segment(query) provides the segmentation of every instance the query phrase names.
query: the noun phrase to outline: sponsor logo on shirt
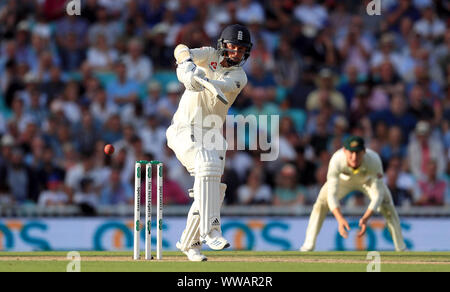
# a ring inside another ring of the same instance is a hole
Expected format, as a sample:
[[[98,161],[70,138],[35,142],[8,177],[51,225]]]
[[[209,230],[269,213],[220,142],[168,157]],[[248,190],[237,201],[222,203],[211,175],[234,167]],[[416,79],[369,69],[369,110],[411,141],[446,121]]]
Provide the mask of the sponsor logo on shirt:
[[[217,62],[211,62],[209,66],[211,70],[215,71],[217,68]]]

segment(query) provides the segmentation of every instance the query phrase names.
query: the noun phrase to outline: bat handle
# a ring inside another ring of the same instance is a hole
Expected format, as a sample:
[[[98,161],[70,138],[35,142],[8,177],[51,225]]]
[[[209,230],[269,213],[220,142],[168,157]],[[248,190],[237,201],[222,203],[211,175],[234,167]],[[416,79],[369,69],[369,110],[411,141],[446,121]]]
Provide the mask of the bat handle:
[[[228,105],[228,100],[223,97],[222,97],[219,93],[216,97],[222,102],[226,105]]]

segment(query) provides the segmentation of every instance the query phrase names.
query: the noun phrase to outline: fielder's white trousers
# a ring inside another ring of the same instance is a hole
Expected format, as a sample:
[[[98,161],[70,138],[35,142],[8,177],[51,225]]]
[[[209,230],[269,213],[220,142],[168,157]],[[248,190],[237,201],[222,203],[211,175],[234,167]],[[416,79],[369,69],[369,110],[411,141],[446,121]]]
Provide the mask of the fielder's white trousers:
[[[314,250],[317,237],[329,210],[330,212],[327,200],[327,182],[321,189],[318,197],[313,207],[306,232],[305,240],[302,249],[309,250]],[[384,217],[389,231],[392,237],[396,251],[401,251],[407,249],[402,235],[399,217],[395,209],[389,189],[383,184],[384,188],[384,197],[380,206],[376,211],[381,213]],[[339,200],[341,199],[349,193],[356,190],[371,198],[370,188],[363,186],[356,188],[350,185],[340,184],[337,196]]]

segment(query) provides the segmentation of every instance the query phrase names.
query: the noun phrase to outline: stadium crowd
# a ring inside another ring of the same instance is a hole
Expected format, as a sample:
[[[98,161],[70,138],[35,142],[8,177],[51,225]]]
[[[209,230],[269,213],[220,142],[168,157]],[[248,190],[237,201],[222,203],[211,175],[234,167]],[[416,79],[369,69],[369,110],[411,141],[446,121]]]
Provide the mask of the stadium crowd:
[[[274,161],[260,161],[261,150],[228,151],[223,180],[228,186],[225,204],[230,205],[262,204],[282,206],[312,204],[326,179],[328,161],[347,135],[354,134],[364,137],[368,146],[380,154],[384,165],[386,180],[397,206],[441,206],[450,203],[450,33],[449,2],[444,0],[381,0],[381,15],[368,15],[366,8],[370,1],[352,0],[168,0],[82,0],[81,15],[67,15],[65,0],[0,0],[0,206],[35,204],[43,206],[78,204],[92,211],[100,205],[133,204],[134,161],[156,159],[165,163],[165,204],[188,204],[187,189],[192,187],[193,180],[166,145],[165,131],[170,122],[184,88],[176,79],[173,49],[179,42],[191,47],[214,46],[223,27],[232,23],[243,23],[250,28],[253,45],[251,56],[244,66],[249,81],[229,112],[234,115],[279,115],[279,157]],[[368,199],[356,193],[343,202],[349,206],[363,206]],[[105,156],[103,146],[112,143],[116,150],[113,156]],[[235,125],[225,124],[225,131],[234,129]]]

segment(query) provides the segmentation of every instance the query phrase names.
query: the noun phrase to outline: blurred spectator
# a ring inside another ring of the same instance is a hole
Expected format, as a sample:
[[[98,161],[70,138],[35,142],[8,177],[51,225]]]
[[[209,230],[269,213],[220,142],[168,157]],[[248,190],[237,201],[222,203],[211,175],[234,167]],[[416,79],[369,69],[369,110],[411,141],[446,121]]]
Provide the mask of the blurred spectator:
[[[86,57],[86,51],[84,47],[82,42],[79,42],[78,36],[74,32],[70,31],[65,34],[61,35],[58,49],[59,57],[61,60],[61,67],[64,71],[69,72],[77,71],[83,61]],[[101,49],[100,48],[91,51],[91,56],[96,53],[99,54],[97,50]]]
[[[269,93],[262,87],[257,87],[250,90],[251,98],[253,105],[250,107],[248,107],[243,111],[241,113],[244,117],[248,117],[250,115],[257,117],[260,115],[264,115],[268,116],[277,115],[281,112],[280,108],[274,103],[270,101]],[[256,117],[256,127],[261,131],[263,131],[269,135],[272,127],[271,123],[271,119],[267,118],[267,125],[260,124],[260,119]],[[254,133],[249,132],[246,140],[246,146],[257,142],[257,138]],[[243,137],[237,137],[237,139],[243,139]]]
[[[389,161],[393,156],[397,156],[405,159],[407,153],[407,149],[403,141],[404,141],[402,134],[401,128],[398,126],[392,126],[388,131],[388,138],[387,143],[383,145],[381,149],[380,156],[384,162]]]
[[[41,84],[40,89],[46,97],[45,101],[47,106],[51,104],[53,100],[57,98],[63,93],[65,86],[65,82],[63,81],[61,69],[55,66],[50,69],[49,79]],[[40,103],[42,102],[42,98],[40,96]],[[68,69],[63,67],[64,71]]]
[[[193,22],[195,18],[196,18],[198,14],[198,10],[192,5],[191,1],[185,0],[182,0],[178,1],[178,6],[176,10],[175,18],[177,22],[183,25],[187,25]]]
[[[38,205],[43,207],[54,206],[63,206],[69,204],[69,199],[68,195],[64,191],[64,186],[63,181],[60,177],[56,176],[50,176],[47,182],[46,188],[40,193],[38,201]]]
[[[142,4],[142,8],[141,8],[145,17],[147,24],[149,27],[153,27],[162,21],[164,13],[165,13],[167,9],[166,7],[167,3],[164,2],[166,1],[160,0],[144,0]]]
[[[353,99],[352,97],[352,102],[350,106],[350,118],[349,122],[352,127],[359,123],[363,119],[369,116],[372,111],[372,109],[369,104],[369,95],[370,93],[368,87],[364,85],[360,85],[355,88],[355,94]]]
[[[316,3],[318,1],[312,0],[301,0],[299,5],[295,7],[294,14],[297,20],[306,25],[310,28],[316,30],[316,31],[324,27],[328,18],[328,13],[326,9],[322,6]]]
[[[299,138],[296,133],[294,125],[292,119],[289,117],[285,116],[281,118],[279,129],[279,158],[284,161],[290,161],[295,160],[297,155],[295,149],[295,148],[299,143]]]
[[[287,103],[287,106],[292,107],[290,108],[305,109],[306,105],[307,98],[310,93],[316,89],[316,86],[314,82],[315,78],[315,70],[311,67],[306,67],[301,73],[292,89],[288,94],[286,99]]]
[[[295,167],[289,164],[285,164],[277,176],[276,189],[275,187],[274,193],[273,204],[276,206],[283,206],[304,205],[306,202],[306,190],[296,182],[298,176]]]
[[[12,114],[8,121],[8,123],[14,123],[18,128],[19,132],[23,132],[25,129],[28,123],[32,121],[32,119],[30,115],[26,113],[25,107],[23,99],[20,98],[19,95],[16,95],[12,102]]]
[[[355,68],[356,71],[362,74],[369,74],[369,68],[368,59],[372,50],[369,40],[362,35],[363,23],[362,19],[358,16],[354,16],[351,21],[348,27],[348,30],[345,36],[341,38],[337,44],[337,48],[339,51],[340,57],[344,60],[343,69],[346,70],[351,66]]]
[[[73,202],[79,206],[83,215],[88,216],[93,216],[97,214],[97,209],[100,204],[100,195],[95,191],[94,182],[91,178],[83,177],[80,181],[78,191],[74,194],[73,198]]]
[[[70,16],[72,15],[66,15],[57,22],[57,30],[55,30],[57,44],[61,45],[65,43],[66,35],[73,35],[72,40],[75,44],[75,46],[79,48],[84,49],[88,46],[88,40],[87,36],[88,30],[88,24],[86,20],[82,17],[76,15]],[[71,45],[67,43],[66,44]]]
[[[22,204],[30,202],[36,202],[38,198],[39,192],[35,174],[33,170],[25,164],[23,151],[19,148],[12,148],[10,160],[4,165],[0,165],[0,184],[4,184],[8,187],[15,202]]]
[[[417,180],[423,180],[430,175],[429,171],[433,170],[436,172],[435,176],[439,177],[444,174],[446,165],[444,157],[445,157],[442,142],[434,137],[431,132],[430,125],[427,121],[419,121],[415,129],[415,139],[412,139],[408,145],[408,157],[412,173],[413,173]],[[432,162],[436,164],[435,169],[428,169],[428,165]]]
[[[142,54],[143,49],[143,45],[139,39],[133,39],[128,42],[128,54],[123,57],[123,61],[127,67],[127,78],[135,80],[141,83],[148,81],[151,77],[153,72],[151,60]]]
[[[329,68],[320,70],[318,79],[316,80],[318,89],[315,90],[308,95],[306,103],[306,107],[308,111],[312,111],[319,110],[323,105],[325,103],[329,102],[334,110],[344,112],[346,109],[346,104],[344,96],[339,92],[335,88],[336,78],[333,72]]]
[[[72,196],[76,193],[81,191],[83,193],[92,191],[91,187],[97,190],[98,189],[103,186],[107,179],[101,171],[95,164],[94,156],[90,153],[81,153],[80,160],[77,165],[69,169],[66,175],[65,180],[65,184],[68,188],[69,196]],[[82,184],[81,183],[83,179],[86,183]],[[85,181],[89,178],[89,182]],[[82,186],[84,189],[83,191]]]
[[[161,99],[158,103],[157,107],[158,113],[162,119],[161,124],[165,126],[169,126],[170,122],[178,107],[182,92],[181,84],[175,81],[168,83],[166,90],[167,94],[166,98]]]
[[[377,111],[373,112],[369,115],[371,121],[374,126],[380,121],[382,121],[390,127],[395,125],[400,126],[406,140],[409,136],[410,132],[414,129],[416,122],[415,117],[411,114],[407,112],[407,106],[406,101],[404,96],[400,95],[396,95],[391,98],[390,104],[390,108],[386,110]]]
[[[29,104],[27,108],[26,109],[26,115],[30,116],[30,119],[39,127],[41,127],[46,119],[48,115],[48,111],[45,102],[42,102],[42,96],[38,90],[32,90],[30,93],[29,99]]]
[[[118,58],[118,54],[116,50],[111,47],[107,42],[106,36],[103,34],[96,35],[96,39],[92,42],[90,47],[87,52],[87,60],[89,64],[93,69],[95,71],[111,71],[115,62],[116,62]]]
[[[314,31],[312,37],[313,39],[311,43],[308,43],[304,52],[304,55],[312,61],[312,63],[319,67],[336,67],[338,59],[337,58],[338,52],[333,42],[330,28],[325,28],[315,33]]]
[[[398,169],[390,165],[387,169],[385,173],[385,178],[386,184],[391,193],[393,201],[395,206],[412,206],[414,202],[413,195],[409,191],[398,186]]]
[[[322,151],[327,149],[330,137],[331,130],[328,125],[332,119],[332,111],[330,103],[325,103],[325,104],[321,111],[315,115],[309,117],[307,128],[307,138],[308,143],[314,150],[314,154],[317,155]]]
[[[148,35],[147,40],[145,47],[145,52],[151,59],[155,70],[165,70],[174,69],[175,61],[173,55],[173,51],[177,41],[172,39],[168,45],[167,38],[173,38],[172,34],[179,34],[179,31],[171,32],[171,28],[165,23],[160,23],[153,28]]]
[[[248,82],[247,86],[249,91],[253,88],[259,88],[264,89],[267,101],[275,101],[276,95],[276,83],[274,77],[272,73],[266,69],[264,62],[254,60],[251,64],[251,70],[248,75]]]
[[[416,120],[426,120],[431,121],[434,116],[433,108],[432,107],[425,98],[422,87],[417,85],[411,89],[409,96],[409,107],[408,112],[415,116]]]
[[[316,182],[315,173],[317,167],[316,164],[311,161],[304,156],[306,156],[304,147],[300,146],[296,148],[297,156],[295,160],[295,165],[297,169],[299,184],[308,187],[312,185]]]
[[[307,198],[308,203],[311,204],[316,201],[317,198],[322,187],[326,182],[327,178],[328,166],[327,164],[323,164],[316,168],[315,171],[311,174],[314,176],[314,180],[315,182],[308,187],[307,190],[308,195]]]
[[[439,176],[438,171],[438,164],[436,160],[430,160],[426,167],[426,177],[418,182],[420,189],[421,193],[421,197],[416,201],[416,204],[422,206],[441,206],[445,204],[444,200],[446,196],[445,192],[447,191],[446,181]]]
[[[238,21],[242,23],[248,23],[251,21],[265,22],[265,14],[263,8],[259,2],[258,1],[248,0],[238,0],[237,3],[237,7],[236,16]]]
[[[123,136],[122,131],[122,127],[120,117],[121,116],[117,113],[112,113],[107,119],[104,124],[102,131],[101,139],[105,141],[105,143],[112,144],[122,139]]]
[[[413,1],[409,0],[400,0],[393,2],[394,4],[389,9],[387,15],[387,22],[391,30],[397,31],[399,30],[399,26],[401,19],[407,17],[411,19],[415,22],[420,18],[420,12],[414,7]]]
[[[272,200],[272,193],[270,187],[264,183],[264,182],[260,168],[254,168],[248,176],[246,184],[241,186],[237,191],[239,201],[237,202],[241,205],[266,204],[269,204]]]
[[[168,174],[169,178],[177,182],[182,190],[187,190],[193,187],[194,181],[194,177],[190,175],[186,169],[177,158],[172,150],[171,150],[166,144],[162,146],[164,150],[162,156],[154,155],[156,157],[161,161],[163,161],[166,166],[167,164],[168,170]],[[146,148],[149,145],[145,145]]]
[[[160,121],[157,115],[151,115],[147,117],[145,126],[141,128],[141,138],[143,141],[144,151],[152,153],[156,157],[163,157],[166,141],[166,128],[160,125]]]
[[[275,64],[274,77],[278,85],[282,86],[284,88],[289,89],[293,88],[297,81],[297,77],[300,75],[301,69],[301,59],[299,55],[294,51],[287,39],[282,39],[275,53]]]
[[[358,68],[355,66],[351,65],[346,68],[346,73],[343,77],[338,86],[337,89],[344,95],[346,102],[347,107],[351,107],[353,100],[354,96],[355,97],[358,86],[363,86],[361,80],[362,78],[360,72],[358,72]]]
[[[60,181],[64,182],[66,172],[65,169],[56,164],[54,160],[54,153],[51,147],[45,145],[42,151],[42,156],[39,164],[36,167],[35,165],[36,171],[37,180],[39,184],[40,190],[47,188],[50,178]]]
[[[108,184],[106,186],[101,192],[101,196],[100,203],[103,205],[116,205],[125,204],[132,205],[134,200],[133,194],[133,190],[130,184],[124,182],[121,178],[121,168],[117,166],[112,167],[110,175],[108,180]]]
[[[374,52],[371,57],[370,64],[372,68],[378,67],[383,63],[387,62],[391,63],[394,68],[396,72],[401,72],[402,59],[400,55],[395,51],[395,47],[394,36],[392,33],[387,33],[380,37],[379,45],[379,49]]]
[[[372,89],[372,93],[369,100],[370,107],[375,111],[380,111],[389,109],[389,103],[393,95],[404,95],[404,92],[398,88],[399,77],[395,71],[393,65],[388,61],[384,61],[379,65],[378,69],[378,73],[374,75],[372,81],[374,86]]]
[[[211,46],[211,41],[208,36],[203,26],[202,20],[200,17],[196,17],[193,21],[185,25],[179,30],[175,40],[176,44],[182,43],[186,45],[191,48],[197,48],[205,46]],[[187,0],[182,1],[187,2]]]
[[[94,98],[91,102],[90,107],[91,114],[99,120],[102,125],[106,125],[108,120],[110,119],[112,115],[118,113],[118,107],[113,103],[107,102],[107,94],[104,88],[98,88],[94,94]]]
[[[65,116],[71,124],[77,124],[81,119],[82,113],[79,105],[80,95],[80,90],[78,84],[74,81],[69,81],[66,85],[62,97],[62,99],[58,99],[57,102],[60,103],[61,109]]]
[[[145,115],[153,115],[158,113],[158,109],[157,106],[159,101],[163,98],[162,95],[162,88],[161,84],[157,81],[152,81],[148,84],[147,89],[147,94],[145,99],[143,102],[143,108]]]
[[[110,82],[109,82],[106,88],[108,95],[108,100],[121,108],[132,103],[136,102],[138,99],[139,88],[139,84],[133,80],[128,78],[127,71],[127,67],[125,63],[121,62],[117,62],[115,65],[116,79]]]
[[[99,6],[96,12],[96,22],[92,25],[90,27],[88,31],[88,39],[91,46],[95,43],[99,41],[99,36],[102,35],[102,42],[104,42],[103,46],[108,47],[112,47],[115,43],[117,39],[121,34],[120,26],[118,22],[110,21],[110,17],[108,14],[107,8],[103,6]]]
[[[450,29],[447,28],[445,33],[443,42],[436,44],[434,52],[432,54],[432,62],[437,66],[432,66],[432,70],[437,73],[432,76],[440,81],[441,85],[444,85],[446,80],[448,85],[449,81],[448,78],[450,70],[448,69],[450,62]]]
[[[84,5],[82,5],[81,9],[81,14],[80,16],[86,19],[89,23],[89,25],[91,25],[97,21],[97,12],[100,7],[98,0],[86,0]]]
[[[168,205],[184,205],[191,201],[190,200],[187,190],[183,190],[177,182],[176,180],[172,180],[168,175],[168,167],[163,167],[163,175],[164,179],[163,186],[163,191],[164,195],[163,200],[163,204]],[[156,184],[152,184],[152,202],[156,203],[157,188]],[[156,181],[156,170],[153,173],[153,180]]]
[[[424,39],[433,42],[437,40],[444,35],[445,29],[445,24],[437,15],[434,10],[434,6],[431,1],[428,5],[422,7],[421,11],[422,17],[415,23],[414,27],[414,31],[418,34]]]
[[[88,111],[84,109],[82,116],[81,121],[74,125],[74,135],[78,138],[75,144],[79,152],[93,152],[95,145],[98,140],[100,136],[100,127],[97,121],[92,114]]]
[[[0,206],[7,207],[5,208],[11,207],[15,204],[14,198],[11,193],[9,187],[5,182],[1,181],[0,182]]]

